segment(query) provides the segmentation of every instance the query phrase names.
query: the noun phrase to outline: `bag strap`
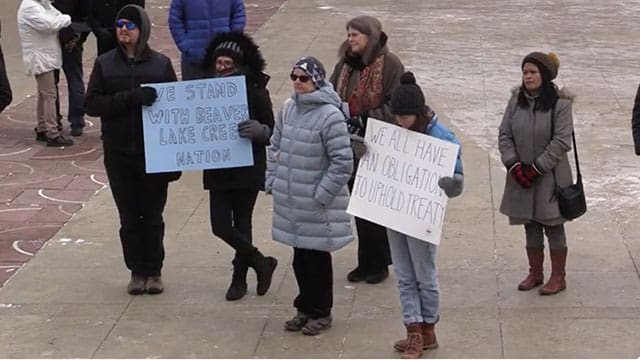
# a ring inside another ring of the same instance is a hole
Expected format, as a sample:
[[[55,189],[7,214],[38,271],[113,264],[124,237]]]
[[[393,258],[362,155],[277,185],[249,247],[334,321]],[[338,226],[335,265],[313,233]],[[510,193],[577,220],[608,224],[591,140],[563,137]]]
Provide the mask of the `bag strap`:
[[[575,135],[575,130],[572,130],[572,137],[573,149],[576,167],[577,175],[577,183],[582,183],[582,178],[579,163],[578,153],[576,140]],[[552,139],[555,131],[555,115],[556,105],[555,102],[551,110],[551,137]],[[557,184],[555,172],[555,166],[553,170],[554,182],[557,188]]]

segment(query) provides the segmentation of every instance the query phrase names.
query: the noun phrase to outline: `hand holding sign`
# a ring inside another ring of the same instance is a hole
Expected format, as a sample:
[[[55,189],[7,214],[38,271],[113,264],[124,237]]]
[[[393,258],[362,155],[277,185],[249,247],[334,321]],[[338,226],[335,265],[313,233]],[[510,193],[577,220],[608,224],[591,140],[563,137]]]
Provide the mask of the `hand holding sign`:
[[[249,117],[244,76],[232,76],[230,77],[145,85],[135,90],[135,100],[150,106],[143,108],[143,122],[145,153],[145,164],[148,173],[240,167],[253,165],[253,155],[251,139],[239,137],[238,125],[244,123],[250,125],[242,130],[245,135],[256,135],[259,131],[252,122],[245,122]]]
[[[461,187],[462,183],[453,174],[459,148],[458,145],[424,134],[404,129],[398,126],[369,118],[365,138],[368,152],[360,161],[347,211],[351,214],[406,234],[439,245],[447,202],[447,195],[454,195]],[[441,185],[441,178],[448,178],[452,180],[443,180]]]

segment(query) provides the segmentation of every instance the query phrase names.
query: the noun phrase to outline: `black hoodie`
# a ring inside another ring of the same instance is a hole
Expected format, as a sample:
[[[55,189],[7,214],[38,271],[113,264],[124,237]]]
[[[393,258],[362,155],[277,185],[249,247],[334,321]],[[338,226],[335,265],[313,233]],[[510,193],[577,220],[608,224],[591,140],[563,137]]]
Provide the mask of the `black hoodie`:
[[[149,38],[150,26],[150,21],[144,9],[136,5],[126,5],[135,7],[141,14],[142,23],[140,27],[140,35],[135,53],[135,58],[129,59],[124,51],[120,46],[99,56],[96,60],[89,81],[85,103],[86,113],[91,116],[99,116],[101,120],[104,152],[114,151],[130,154],[143,158],[144,153],[142,119],[142,107],[133,103],[132,92],[142,84],[149,83],[171,82],[178,81],[170,60],[167,56],[150,49],[147,43]]]
[[[257,45],[248,35],[238,32],[220,33],[213,39],[208,47],[202,66],[205,74],[209,77],[215,76],[213,72],[215,64],[214,52],[217,46],[226,41],[232,41],[238,44],[243,53],[242,62],[239,66],[239,75],[244,75],[246,79],[247,97],[250,118],[268,126],[271,132],[273,131],[274,119],[272,102],[266,86],[270,77],[264,73],[266,63]],[[253,150],[254,166],[225,169],[205,170],[203,176],[204,189],[217,189],[217,190],[245,188],[256,189],[264,189],[266,165],[266,154],[265,149],[270,140],[263,141],[253,141]]]

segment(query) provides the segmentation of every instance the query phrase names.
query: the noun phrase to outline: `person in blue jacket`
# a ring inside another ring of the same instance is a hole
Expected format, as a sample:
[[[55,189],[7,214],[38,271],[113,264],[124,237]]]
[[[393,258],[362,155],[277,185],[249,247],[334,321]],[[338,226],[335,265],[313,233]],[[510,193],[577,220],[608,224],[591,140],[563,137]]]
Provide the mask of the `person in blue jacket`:
[[[182,80],[192,80],[206,77],[201,68],[207,48],[212,39],[219,33],[233,31],[243,33],[246,21],[244,0],[171,0],[168,20],[171,34],[181,53],[181,62]]]
[[[437,245],[414,238],[406,234],[387,228],[387,232],[393,264],[399,291],[404,323],[407,330],[407,338],[397,341],[394,345],[395,350],[403,353],[402,359],[421,358],[424,349],[438,348],[434,327],[439,318],[439,289],[436,265],[436,257]],[[424,95],[411,72],[405,72],[400,79],[400,84],[393,92],[391,98],[391,111],[395,116],[397,124],[402,127],[457,144],[460,144],[452,131],[438,121],[438,116],[425,102]],[[449,198],[461,195],[463,188],[463,172],[460,152],[459,151],[453,176],[441,177],[438,184]]]

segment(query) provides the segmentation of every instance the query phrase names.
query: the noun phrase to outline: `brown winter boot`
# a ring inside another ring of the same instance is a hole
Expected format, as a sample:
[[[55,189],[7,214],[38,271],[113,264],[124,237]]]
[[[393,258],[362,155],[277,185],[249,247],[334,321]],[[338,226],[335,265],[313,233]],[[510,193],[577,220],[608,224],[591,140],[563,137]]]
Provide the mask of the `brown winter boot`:
[[[437,339],[434,328],[435,328],[435,324],[421,323],[423,343],[423,350],[434,349],[438,347]],[[407,339],[402,339],[394,342],[394,350],[400,352],[404,352],[407,346]]]
[[[530,266],[528,275],[518,286],[518,290],[525,291],[530,290],[539,285],[543,284],[544,279],[543,274],[543,269],[544,253],[543,248],[526,248],[529,265]]]
[[[567,253],[567,248],[556,250],[551,250],[550,254],[552,266],[552,272],[548,282],[539,290],[540,295],[552,295],[566,289],[565,272],[565,268]]]
[[[423,348],[422,329],[420,323],[414,323],[406,325],[407,333],[407,337],[405,350],[401,358],[404,359],[416,359],[421,357],[423,353]]]

